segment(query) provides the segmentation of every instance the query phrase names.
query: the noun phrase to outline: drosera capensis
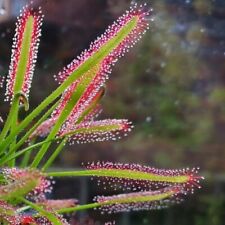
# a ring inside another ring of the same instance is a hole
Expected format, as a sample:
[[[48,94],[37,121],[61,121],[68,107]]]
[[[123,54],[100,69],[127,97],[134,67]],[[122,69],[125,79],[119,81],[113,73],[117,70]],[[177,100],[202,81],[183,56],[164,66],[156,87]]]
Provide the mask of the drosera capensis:
[[[204,178],[198,175],[198,168],[176,170],[172,169],[158,169],[137,164],[128,164],[105,162],[88,163],[83,170],[65,171],[50,171],[50,168],[62,150],[65,144],[84,143],[102,141],[116,140],[128,134],[134,126],[128,119],[102,119],[98,120],[98,116],[102,110],[100,104],[106,88],[106,82],[116,62],[128,52],[141,38],[149,28],[151,24],[149,18],[152,10],[146,5],[140,5],[134,4],[117,20],[85,50],[67,66],[55,76],[58,87],[37,106],[33,111],[29,113],[29,97],[39,46],[43,16],[41,8],[35,9],[31,4],[23,8],[20,15],[17,19],[15,34],[13,41],[11,60],[7,79],[0,77],[0,87],[6,79],[6,99],[9,103],[10,109],[6,120],[0,117],[1,122],[5,122],[0,134],[0,223],[6,225],[69,225],[70,223],[64,218],[64,214],[83,210],[100,208],[101,212],[115,213],[114,212],[158,209],[182,201],[183,197],[193,192],[200,187],[200,181]],[[103,180],[105,186],[120,189],[121,194],[109,196],[96,196],[93,202],[81,205],[75,198],[63,199],[48,199],[52,191],[55,177],[69,177],[67,176],[77,177],[86,176],[99,179],[98,184]],[[23,119],[19,117],[19,113],[24,110],[27,112]],[[104,225],[114,225],[116,222],[109,222]],[[56,147],[50,150],[53,142]]]

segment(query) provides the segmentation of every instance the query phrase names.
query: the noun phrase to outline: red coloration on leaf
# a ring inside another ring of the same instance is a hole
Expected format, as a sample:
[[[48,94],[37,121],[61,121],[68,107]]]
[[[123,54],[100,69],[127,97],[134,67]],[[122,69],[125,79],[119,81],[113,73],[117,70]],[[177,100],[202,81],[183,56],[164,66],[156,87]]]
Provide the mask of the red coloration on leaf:
[[[101,88],[105,81],[105,76],[98,72],[98,68],[97,65],[95,69],[89,71],[83,75],[79,81],[79,83],[76,82],[71,85],[62,96],[61,101],[57,110],[53,113],[53,117],[60,114],[63,110],[66,105],[71,98],[72,94],[77,91],[77,86],[80,85],[88,79],[90,79],[90,77],[94,76],[89,85],[87,86],[77,102],[74,103],[74,107],[72,111],[66,121],[63,125],[61,130],[67,129],[65,130],[67,130],[72,126],[76,124],[78,120],[89,106],[98,99],[102,92]]]
[[[31,16],[33,19],[33,28],[32,32],[31,43],[29,51],[29,58],[27,63],[26,72],[24,78],[22,89],[21,91],[25,94],[26,97],[28,97],[33,75],[35,65],[36,61],[39,43],[39,39],[41,34],[40,26],[41,27],[43,16],[40,9],[37,11],[32,10],[34,9],[29,9],[27,5],[21,13],[21,14],[16,25],[16,32],[14,38],[13,46],[12,50],[11,61],[7,83],[6,98],[6,100],[11,100],[15,93],[14,92],[14,87],[16,79],[16,75],[18,70],[18,66],[21,55],[21,50],[22,44],[24,37],[25,28],[28,20]]]
[[[83,82],[87,79],[92,79],[90,83],[87,87],[78,101],[75,105],[73,110],[65,123],[62,128],[64,133],[64,129],[68,132],[71,126],[75,125],[78,119],[82,114],[87,107],[93,102],[98,95],[99,90],[104,84],[108,76],[111,72],[111,68],[119,58],[125,54],[137,41],[145,32],[148,27],[148,23],[145,17],[149,14],[142,7],[138,8],[136,6],[130,9],[126,14],[118,19],[118,21],[108,28],[104,34],[94,42],[90,46],[89,50],[85,50],[82,54],[64,69],[57,77],[60,82],[64,80],[73,72],[85,61],[90,58],[93,54],[100,50],[103,45],[116,36],[119,31],[128,24],[131,20],[136,19],[136,25],[134,29],[126,36],[122,42],[105,57],[100,63],[93,68],[88,71],[80,78],[71,85],[62,96],[62,99],[60,104],[56,111],[53,113],[53,117],[60,114],[71,97],[76,90],[79,84]]]
[[[75,90],[75,89],[77,86],[78,82],[77,81],[75,82],[71,85],[67,89],[63,94],[61,98],[61,100],[59,104],[55,110],[54,110],[52,114],[52,118],[56,118],[61,114],[64,109],[66,105],[69,101],[72,95]]]
[[[91,43],[89,50],[85,50],[82,54],[64,69],[57,77],[58,81],[61,83],[84,62],[89,59],[92,55],[100,50],[103,45],[112,39],[130,22],[134,20],[136,25],[134,27],[118,45],[98,64],[86,72],[77,80],[71,85],[67,89],[63,94],[61,98],[61,101],[56,109],[52,114],[52,119],[46,121],[34,132],[33,136],[39,135],[42,136],[46,135],[50,130],[53,124],[58,118],[63,111],[67,104],[71,99],[73,94],[80,88],[84,89],[78,99],[74,103],[74,107],[69,116],[62,126],[58,136],[69,132],[73,132],[81,121],[79,121],[85,111],[94,102],[102,95],[102,90],[100,89],[103,85],[111,72],[111,68],[116,62],[122,56],[138,41],[148,28],[148,23],[145,17],[150,14],[142,6],[138,8],[136,5],[128,11],[107,29],[105,33],[93,43]],[[114,131],[106,133],[86,133],[87,140],[85,141],[82,133],[79,135],[75,135],[72,139],[81,143],[101,140],[114,139],[119,132],[130,130],[131,124],[124,120],[123,127],[114,132]],[[86,115],[85,120],[86,123],[81,124],[80,126],[86,126],[90,127],[91,123],[87,119],[92,118],[92,115]],[[116,120],[107,120],[110,124]],[[98,123],[97,121],[92,123]]]
[[[91,44],[88,50],[83,51],[79,57],[73,61],[63,69],[63,71],[59,73],[56,79],[61,83],[85,61],[90,58],[93,54],[100,50],[102,46],[117,35],[119,31],[129,23],[132,19],[136,19],[137,21],[135,28],[131,31],[121,43],[107,56],[105,58],[101,64],[101,74],[109,74],[111,71],[111,66],[115,64],[115,62],[129,50],[129,48],[133,46],[147,30],[149,26],[148,22],[146,18],[149,14],[149,12],[145,10],[142,6],[138,7],[135,4],[134,6],[110,26],[108,28],[99,38]]]
[[[199,168],[194,168],[191,170],[187,169],[189,170],[187,170],[189,178],[188,176],[188,179],[187,186],[189,186],[188,189],[192,189],[193,192],[194,188],[194,187],[199,188],[200,190],[201,186],[199,183],[199,181],[204,179],[204,177],[203,176],[199,176],[195,175],[198,173]]]
[[[32,134],[29,138],[30,140],[38,136],[43,137],[47,136],[56,122],[59,116],[62,112],[63,111],[65,106],[68,102],[70,99],[74,89],[74,85],[71,85],[69,89],[64,93],[58,106],[52,114],[51,118],[43,122]],[[67,132],[72,131],[73,127],[75,126],[75,122],[81,118],[83,113],[84,113],[93,102],[100,98],[102,94],[102,90],[101,90],[96,93],[96,94],[92,100],[92,101],[87,102],[90,104],[81,104],[77,103],[74,107],[73,111],[72,111],[71,115],[67,121],[63,126],[63,127],[60,132],[59,130],[59,135],[64,132],[63,129],[69,131]],[[82,121],[91,121],[96,117],[98,116],[101,111],[101,106],[97,105],[92,109],[91,109],[89,113],[82,118]],[[80,101],[84,101],[81,97]]]
[[[36,224],[36,223],[33,217],[31,216],[23,216],[23,218],[21,220],[21,225],[25,225]]]
[[[122,42],[105,57],[100,63],[93,68],[88,71],[79,79],[72,84],[66,91],[62,97],[61,103],[56,111],[53,115],[53,117],[61,113],[66,104],[69,100],[72,94],[80,83],[84,82],[83,79],[92,79],[91,83],[89,84],[77,103],[75,104],[74,108],[62,129],[64,129],[68,131],[68,127],[75,124],[78,119],[82,113],[91,103],[98,96],[98,92],[105,82],[111,72],[111,68],[119,58],[125,54],[137,41],[145,32],[148,27],[148,23],[145,18],[149,14],[142,8],[137,8],[135,7],[130,9],[126,14],[118,19],[118,21],[108,28],[104,34],[94,42],[90,46],[89,50],[85,50],[81,55],[65,68],[62,73],[61,71],[58,76],[60,82],[64,80],[74,71],[85,61],[90,58],[93,54],[100,50],[103,45],[116,36],[119,31],[128,24],[131,20],[135,19],[137,20],[135,28],[126,36]]]

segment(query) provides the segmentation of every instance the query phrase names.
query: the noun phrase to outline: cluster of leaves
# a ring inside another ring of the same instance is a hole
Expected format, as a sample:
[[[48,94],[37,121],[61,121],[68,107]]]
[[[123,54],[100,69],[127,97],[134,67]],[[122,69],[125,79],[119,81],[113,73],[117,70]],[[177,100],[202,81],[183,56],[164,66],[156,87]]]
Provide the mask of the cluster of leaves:
[[[125,119],[115,119],[95,120],[101,110],[99,102],[104,92],[104,85],[113,66],[140,38],[148,28],[148,17],[150,12],[143,7],[135,5],[108,28],[104,34],[91,44],[89,49],[84,51],[81,55],[67,66],[55,77],[59,84],[58,88],[52,93],[24,118],[19,121],[19,111],[24,110],[29,111],[29,95],[38,49],[43,17],[41,9],[35,10],[27,6],[23,9],[17,23],[12,52],[11,62],[6,85],[6,100],[11,102],[10,110],[0,135],[0,162],[1,166],[0,207],[0,221],[5,224],[17,225],[22,224],[69,224],[61,214],[93,208],[99,208],[104,212],[110,213],[134,210],[145,210],[162,208],[176,202],[180,202],[183,196],[193,192],[194,188],[199,187],[199,180],[203,178],[197,175],[198,169],[168,170],[161,170],[133,164],[93,163],[87,165],[85,170],[61,172],[46,172],[67,142],[71,143],[75,142],[82,143],[97,141],[115,140],[128,133],[133,125]],[[129,193],[111,196],[97,196],[94,203],[79,205],[75,199],[57,200],[47,199],[46,194],[52,191],[51,177],[60,177],[64,176],[94,176],[103,179],[105,184],[114,188],[132,191]],[[49,157],[45,157],[53,142],[58,145]],[[33,160],[29,153],[34,152],[39,149]]]

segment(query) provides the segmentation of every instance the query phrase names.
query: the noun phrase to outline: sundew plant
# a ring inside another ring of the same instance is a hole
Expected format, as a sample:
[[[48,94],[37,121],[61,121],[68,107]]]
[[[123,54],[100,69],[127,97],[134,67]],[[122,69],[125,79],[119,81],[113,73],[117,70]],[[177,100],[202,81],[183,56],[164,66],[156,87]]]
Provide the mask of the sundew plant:
[[[37,106],[33,111],[29,112],[29,94],[36,62],[43,18],[40,8],[36,10],[29,6],[24,7],[17,21],[15,35],[13,41],[11,61],[8,76],[6,80],[6,91],[5,98],[10,104],[10,109],[0,134],[0,162],[1,166],[0,189],[0,223],[14,225],[35,225],[47,224],[62,225],[70,224],[63,216],[67,214],[82,210],[93,209],[99,210],[103,213],[114,213],[128,211],[159,209],[182,201],[186,195],[193,192],[195,188],[200,188],[199,181],[203,178],[198,173],[198,168],[172,170],[160,169],[134,164],[125,164],[106,162],[95,162],[86,164],[83,170],[67,171],[52,171],[48,170],[67,142],[71,144],[113,140],[119,139],[132,130],[132,123],[125,119],[111,119],[97,120],[98,115],[101,111],[100,101],[103,95],[105,83],[109,76],[115,63],[128,52],[149,28],[149,15],[151,11],[145,6],[133,5],[128,11],[115,22],[85,50],[59,73],[55,77],[59,86]],[[91,203],[80,205],[78,200],[72,199],[48,199],[49,193],[51,194],[54,177],[68,177],[75,177],[86,176],[95,177],[106,186],[122,192],[118,195],[108,196],[96,196]],[[18,115],[22,111],[27,111],[25,116],[21,119]],[[53,143],[56,148],[50,151],[50,147]],[[107,222],[106,225],[114,224],[114,222]]]

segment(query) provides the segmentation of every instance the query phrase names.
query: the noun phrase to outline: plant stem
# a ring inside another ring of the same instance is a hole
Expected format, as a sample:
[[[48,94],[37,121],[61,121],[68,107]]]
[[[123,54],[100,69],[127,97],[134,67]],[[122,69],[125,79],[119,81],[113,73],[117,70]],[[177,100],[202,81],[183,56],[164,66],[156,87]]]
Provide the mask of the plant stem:
[[[89,203],[91,204],[80,205],[73,207],[67,208],[63,208],[57,211],[59,213],[68,213],[77,211],[81,211],[83,210],[96,208],[101,206],[101,204],[99,203]]]
[[[18,120],[19,106],[20,102],[19,104],[19,98],[17,104],[18,105],[16,105],[14,113],[12,117],[11,126],[10,133],[13,132],[13,131],[17,125]],[[13,142],[11,144],[9,150],[9,154],[13,154],[15,152],[14,147],[16,145],[17,137],[15,137]],[[8,162],[8,166],[10,167],[14,167],[15,163],[15,159],[12,159],[12,160]]]
[[[17,96],[15,96],[12,102],[12,104],[7,118],[4,126],[0,135],[0,142],[4,142],[3,141],[7,134],[10,128],[13,118],[15,114],[18,109],[17,109],[19,101],[19,97]],[[13,136],[13,140],[14,138],[16,136]],[[3,150],[1,149],[0,149],[1,152]]]
[[[80,95],[81,90],[77,88],[72,95],[70,99],[59,116],[56,122],[51,131],[46,139],[46,140],[50,140],[54,138],[60,129],[63,124],[69,116],[73,109],[75,104],[76,104],[79,99],[81,94]],[[42,147],[35,157],[31,165],[32,168],[37,168],[40,162],[44,156],[48,149],[51,143],[46,143],[46,144],[42,146]]]
[[[48,176],[57,177],[66,177],[71,176],[75,177],[90,176],[100,176],[102,175],[98,172],[100,171],[94,170],[80,170],[76,171],[66,171],[60,172],[62,171],[58,172],[48,172],[47,174]],[[104,175],[105,177],[105,174]]]
[[[31,151],[27,151],[27,153],[26,151],[21,162],[20,167],[23,168],[24,168],[28,165],[31,153]],[[34,141],[33,140],[30,144],[29,142],[29,146],[30,146],[34,145]]]
[[[46,171],[51,165],[55,159],[59,154],[63,148],[66,142],[67,142],[67,138],[64,138],[55,150],[54,152],[47,161],[42,167],[42,171]]]
[[[11,110],[8,117],[5,125],[2,131],[0,136],[0,140],[2,141],[0,145],[0,152],[5,150],[6,147],[9,146],[12,141],[16,135],[17,135],[32,122],[33,118],[34,119],[50,104],[69,86],[73,77],[81,75],[82,71],[81,69],[74,73],[74,76],[68,77],[68,79],[63,83],[43,101],[16,127],[5,140],[3,140],[7,133],[10,126],[10,123],[12,115],[14,112],[14,105],[12,105]]]
[[[15,129],[3,142],[3,140],[7,133],[10,126],[11,117],[14,112],[14,104],[13,104],[9,115],[6,122],[5,127],[4,127],[0,136],[0,140],[2,141],[0,145],[0,151],[4,151],[7,146],[11,143],[15,136],[16,136],[25,128],[30,124],[32,120],[36,118],[39,114],[61,94],[65,91],[67,87],[71,85],[74,81],[96,64],[99,60],[100,61],[99,57],[97,57],[93,59],[91,58],[88,60],[68,77],[57,89],[53,92],[32,111]]]
[[[37,128],[41,123],[45,121],[54,109],[55,109],[59,102],[59,100],[53,105],[52,106],[47,112],[44,113],[44,114],[33,126],[17,143],[17,144],[14,146],[13,151],[16,151],[21,145],[25,143],[25,142],[30,136]]]
[[[25,153],[32,150],[33,149],[42,145],[48,142],[56,141],[60,139],[54,139],[52,140],[48,140],[47,142],[47,140],[37,143],[22,150],[17,152],[12,155],[6,155],[5,157],[1,158],[0,163],[0,165],[3,165],[9,161],[20,156]]]
[[[30,159],[31,153],[31,151],[26,151],[28,152],[25,152],[24,156],[20,165],[21,168],[23,168],[27,167],[28,164]]]

